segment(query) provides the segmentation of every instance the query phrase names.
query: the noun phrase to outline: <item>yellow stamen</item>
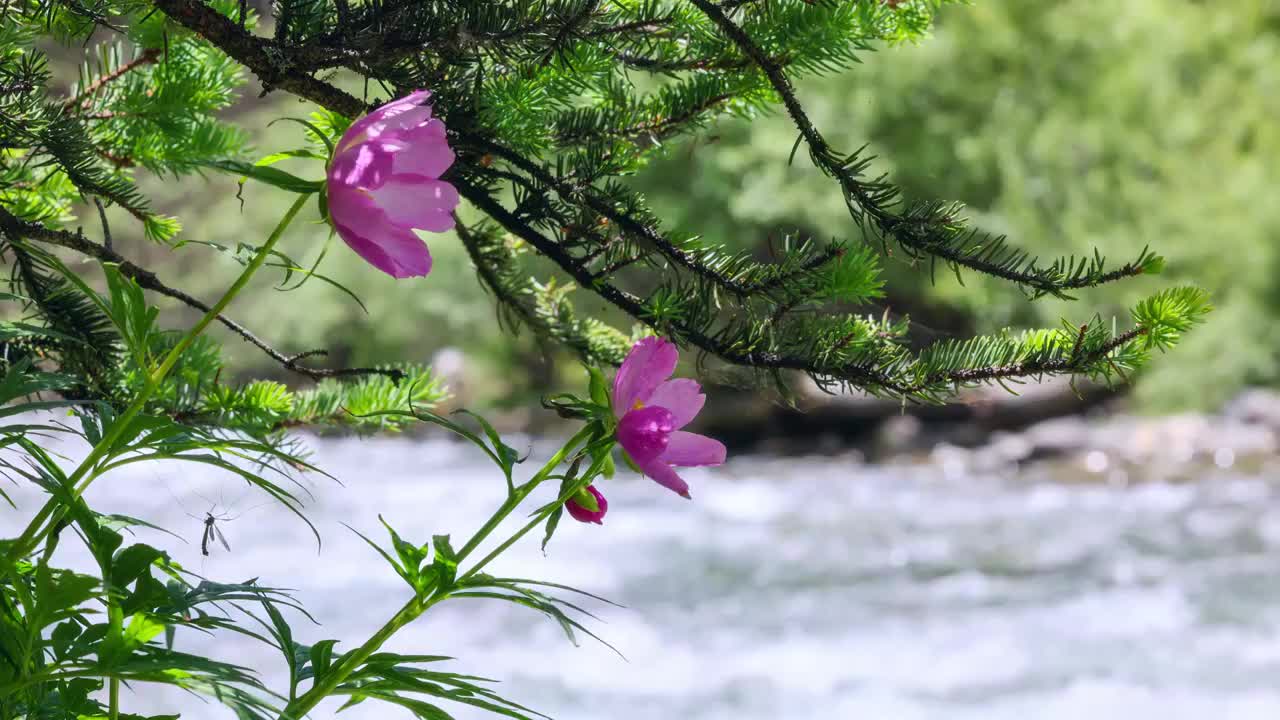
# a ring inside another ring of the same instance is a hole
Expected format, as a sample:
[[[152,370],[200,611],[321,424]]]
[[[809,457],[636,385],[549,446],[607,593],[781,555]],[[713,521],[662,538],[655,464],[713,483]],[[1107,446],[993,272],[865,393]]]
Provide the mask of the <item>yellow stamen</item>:
[[[644,403],[642,401],[638,400],[634,403],[632,410],[638,410],[643,408],[644,407]]]

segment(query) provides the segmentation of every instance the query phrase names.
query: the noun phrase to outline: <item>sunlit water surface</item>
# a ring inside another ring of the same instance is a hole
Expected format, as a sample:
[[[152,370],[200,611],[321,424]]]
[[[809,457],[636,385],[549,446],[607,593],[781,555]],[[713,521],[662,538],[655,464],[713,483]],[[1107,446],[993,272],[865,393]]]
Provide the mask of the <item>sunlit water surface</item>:
[[[494,572],[563,582],[607,597],[627,607],[589,606],[602,620],[588,624],[627,658],[587,639],[575,648],[549,620],[512,606],[485,601],[447,602],[395,638],[389,649],[456,656],[448,668],[499,679],[504,695],[562,720],[1018,719],[1266,719],[1280,718],[1280,488],[1265,461],[1246,473],[1206,466],[1191,483],[1156,469],[1145,478],[1099,471],[1098,459],[979,471],[963,452],[874,467],[850,457],[791,459],[740,457],[715,472],[689,471],[695,500],[688,502],[646,481],[622,477],[605,485],[611,511],[603,528],[565,521],[544,558],[533,537],[499,560]],[[294,622],[301,640],[340,638],[348,649],[371,633],[407,599],[404,584],[343,522],[381,540],[379,512],[406,537],[422,541],[439,532],[467,537],[501,498],[502,481],[472,448],[443,440],[309,440],[319,464],[344,484],[315,480],[309,514],[325,540],[320,550],[307,527],[223,476],[188,466],[138,465],[102,480],[89,493],[98,509],[139,515],[189,538],[173,551],[177,559],[208,578],[291,587],[320,623]],[[283,663],[271,648],[243,639],[180,633],[177,641],[259,669],[279,688]],[[228,711],[180,693],[149,691],[125,701],[130,711],[181,712],[185,719],[230,718]],[[201,558],[199,520],[211,502],[237,519],[222,524],[233,550]],[[365,703],[342,714],[357,719],[408,717],[405,710]],[[458,718],[487,717],[471,709],[449,707]],[[30,513],[35,496],[19,492],[19,503]],[[314,717],[330,717],[335,704],[322,706]],[[5,511],[0,522],[6,529],[18,519]]]

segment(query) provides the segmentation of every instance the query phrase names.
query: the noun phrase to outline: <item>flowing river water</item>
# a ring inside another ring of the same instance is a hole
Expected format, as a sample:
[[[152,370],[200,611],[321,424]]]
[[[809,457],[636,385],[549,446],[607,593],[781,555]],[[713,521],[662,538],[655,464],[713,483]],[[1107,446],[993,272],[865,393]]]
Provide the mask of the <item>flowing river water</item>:
[[[638,478],[620,477],[604,485],[611,509],[603,528],[565,521],[545,557],[533,536],[497,562],[494,572],[568,583],[626,606],[590,605],[601,621],[585,621],[627,659],[587,638],[575,648],[551,621],[511,605],[471,600],[443,604],[391,641],[391,650],[455,656],[448,669],[496,678],[504,695],[560,720],[823,720],[847,718],[993,720],[1275,719],[1280,716],[1280,489],[1273,452],[1247,463],[1220,454],[1137,470],[1097,451],[1038,463],[991,462],[989,454],[946,449],[915,458],[866,465],[855,454],[797,458],[737,456],[725,468],[690,472],[692,503]],[[318,463],[344,484],[315,479],[309,513],[325,541],[320,549],[306,526],[225,476],[187,466],[141,464],[103,479],[89,493],[98,509],[138,515],[187,537],[186,545],[153,539],[206,578],[291,587],[320,624],[293,620],[301,641],[340,638],[347,650],[377,628],[408,596],[403,583],[343,522],[382,541],[379,512],[407,538],[423,542],[433,534],[469,535],[501,498],[503,481],[474,448],[441,439],[307,439]],[[243,639],[182,632],[177,641],[258,669],[278,688],[284,664],[271,648]],[[128,711],[177,712],[191,720],[232,717],[224,708],[183,694],[148,690],[124,700]],[[199,554],[200,519],[211,503],[237,519],[221,523],[232,549]],[[403,709],[364,703],[341,714],[356,719],[410,717]],[[489,717],[467,708],[448,707],[459,719]],[[6,531],[22,516],[4,510],[0,522]],[[37,498],[20,491],[16,498],[27,513]],[[320,706],[314,717],[331,717],[335,704]]]

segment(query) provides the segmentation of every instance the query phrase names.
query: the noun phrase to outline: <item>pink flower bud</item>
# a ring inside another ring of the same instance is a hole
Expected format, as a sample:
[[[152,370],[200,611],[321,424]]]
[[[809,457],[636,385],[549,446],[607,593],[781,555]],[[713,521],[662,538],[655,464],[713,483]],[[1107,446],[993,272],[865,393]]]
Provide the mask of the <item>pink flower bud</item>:
[[[571,517],[580,522],[600,524],[608,509],[608,504],[605,498],[592,484],[584,489],[594,499],[597,509],[593,510],[580,502],[578,497],[572,497],[567,501],[565,506]]]

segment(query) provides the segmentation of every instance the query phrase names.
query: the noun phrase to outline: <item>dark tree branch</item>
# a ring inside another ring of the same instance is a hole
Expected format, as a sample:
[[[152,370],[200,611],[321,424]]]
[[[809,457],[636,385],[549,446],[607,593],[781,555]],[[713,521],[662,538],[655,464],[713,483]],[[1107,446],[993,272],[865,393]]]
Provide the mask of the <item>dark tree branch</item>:
[[[482,189],[457,180],[457,186],[461,195],[508,231],[525,241],[558,266],[582,287],[590,288],[623,312],[661,332],[670,329],[648,319],[649,315],[641,299],[630,293],[595,277],[563,248],[514,215]],[[674,323],[673,328],[690,343],[702,350],[734,364],[765,369],[788,369],[833,374],[829,371],[815,368],[812,362],[804,358],[773,353],[744,352],[725,346],[703,332],[679,323]],[[854,379],[869,386],[879,387],[896,392],[905,392],[905,389],[888,376],[874,368],[858,365],[845,365],[841,370],[842,379]]]
[[[509,293],[500,280],[495,270],[482,256],[478,239],[454,212],[455,231],[471,259],[483,284],[493,292],[497,300],[513,310],[527,323],[532,326],[537,324],[536,316],[526,303]]]
[[[565,44],[577,30],[595,11],[599,5],[599,0],[592,0],[583,5],[581,11],[570,18],[565,22],[548,48],[542,59],[541,64],[546,65],[551,61],[557,52],[563,51]]]
[[[670,73],[686,71],[724,71],[739,70],[751,66],[752,62],[744,58],[707,58],[661,59],[619,51],[615,56],[629,67],[655,73]]]
[[[660,332],[673,330],[697,348],[733,364],[766,370],[796,370],[855,384],[866,389],[880,389],[905,398],[932,397],[943,389],[1013,378],[1075,374],[1085,371],[1115,350],[1146,334],[1146,329],[1140,327],[1118,335],[1088,353],[1075,352],[1064,358],[1028,361],[1009,365],[943,371],[925,374],[909,382],[901,382],[875,367],[859,363],[841,363],[826,365],[802,356],[771,352],[744,352],[725,345],[703,332],[678,322],[665,326],[650,321],[642,300],[593,274],[552,239],[547,237],[509,211],[482,189],[463,182],[456,182],[460,194],[505,229],[525,241],[558,266],[581,286],[590,288],[623,312]]]
[[[106,215],[105,207],[100,198],[94,196],[93,201],[98,211],[103,233],[103,245],[106,251],[113,251],[113,240]]]
[[[566,132],[557,134],[561,145],[589,142],[603,138],[614,138],[632,140],[647,138],[663,139],[676,134],[688,123],[703,113],[714,109],[733,99],[733,95],[724,94],[711,97],[686,112],[676,116],[643,123],[602,133],[578,133]]]
[[[633,31],[658,29],[670,24],[672,18],[670,14],[659,18],[643,19],[589,31],[583,36],[591,38],[605,37],[611,35],[628,33]]]
[[[266,92],[278,88],[312,101],[322,106],[353,118],[363,114],[370,108],[363,101],[350,94],[295,68],[293,58],[273,42],[251,35],[236,23],[198,0],[154,0],[154,5],[176,22],[203,37],[258,76]]]

